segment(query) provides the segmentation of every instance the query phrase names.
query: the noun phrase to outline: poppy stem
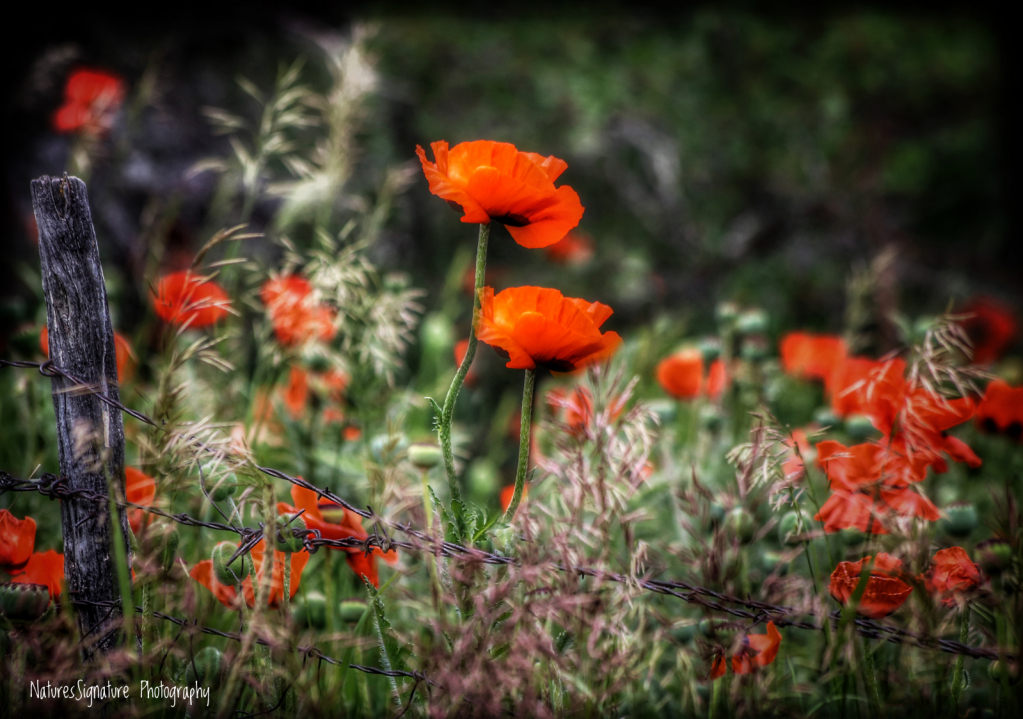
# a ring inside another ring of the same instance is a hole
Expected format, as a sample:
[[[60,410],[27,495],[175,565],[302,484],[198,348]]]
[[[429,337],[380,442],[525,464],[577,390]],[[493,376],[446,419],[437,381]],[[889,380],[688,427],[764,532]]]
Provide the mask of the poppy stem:
[[[963,681],[964,667],[964,655],[958,655],[955,661],[951,691],[950,716],[954,717],[958,715],[958,703],[961,693]],[[971,614],[971,607],[969,603],[964,603],[961,610],[960,643],[966,644],[968,639]]]
[[[461,496],[455,469],[451,441],[451,427],[454,407],[456,399],[474,358],[478,342],[476,333],[481,307],[480,293],[484,284],[487,249],[490,225],[481,223],[479,232],[475,272],[472,331],[469,336],[466,352],[448,390],[441,413],[438,430],[449,486],[451,502],[461,502]],[[456,526],[457,531],[461,535],[461,528]]]
[[[519,454],[513,496],[503,518],[503,522],[510,523],[520,503],[529,464],[529,458],[532,424],[531,419],[536,371],[536,369],[525,370],[523,395],[521,413]]]

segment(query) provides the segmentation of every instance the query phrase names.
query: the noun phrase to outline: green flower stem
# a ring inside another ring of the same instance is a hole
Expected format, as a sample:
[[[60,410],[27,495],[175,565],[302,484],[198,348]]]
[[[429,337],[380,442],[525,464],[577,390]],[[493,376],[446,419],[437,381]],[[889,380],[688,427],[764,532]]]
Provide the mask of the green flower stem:
[[[860,638],[860,643],[862,647],[863,656],[863,660],[862,664],[868,691],[868,699],[872,709],[872,715],[878,717],[882,715],[883,704],[882,704],[875,672],[875,668],[873,654],[870,647],[864,639]]]
[[[951,691],[950,716],[954,717],[958,715],[958,703],[963,686],[964,660],[964,655],[958,655],[955,661]],[[964,644],[968,641],[971,613],[971,607],[969,603],[965,603],[962,607],[962,611],[959,641]]]
[[[510,523],[519,505],[522,495],[529,464],[529,458],[532,424],[531,419],[536,370],[532,369],[525,372],[520,429],[520,443],[518,461],[513,497],[503,517],[504,523]]]
[[[292,552],[284,552],[283,584],[282,607],[286,624],[288,619],[290,610],[290,593],[291,565]]]
[[[469,337],[467,350],[448,390],[441,413],[438,431],[449,485],[451,502],[462,501],[454,466],[454,461],[451,443],[451,427],[454,407],[456,399],[474,358],[478,342],[476,336],[481,306],[480,293],[484,283],[487,248],[489,233],[489,224],[480,224],[476,261],[472,330]]]
[[[432,538],[433,536],[433,512],[430,489],[428,478],[429,469],[423,468],[421,472],[421,478],[423,497],[423,501],[427,533]],[[436,564],[436,555],[431,552],[426,558],[431,579],[431,592],[435,612],[439,610],[441,586]]]

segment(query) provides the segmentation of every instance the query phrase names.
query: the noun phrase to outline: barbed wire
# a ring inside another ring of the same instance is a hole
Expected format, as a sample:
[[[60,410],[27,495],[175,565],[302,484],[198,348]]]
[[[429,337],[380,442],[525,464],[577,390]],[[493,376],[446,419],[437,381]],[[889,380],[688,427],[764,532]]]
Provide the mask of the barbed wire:
[[[363,511],[327,489],[322,489],[303,479],[273,468],[254,465],[260,472],[314,492],[319,496],[381,526],[388,526],[412,538],[415,542],[397,540],[386,534],[373,533],[364,538],[353,537],[334,539],[323,538],[317,530],[292,530],[295,535],[302,537],[306,551],[314,552],[320,547],[349,550],[357,549],[369,554],[374,548],[386,552],[396,548],[415,551],[424,551],[448,558],[501,566],[518,565],[517,558],[436,539],[406,523],[392,522],[376,515],[370,507]],[[654,580],[628,576],[594,568],[553,564],[553,568],[563,572],[639,587],[655,593],[675,597],[710,610],[722,612],[757,624],[772,620],[776,625],[823,632],[824,625],[794,617],[800,614],[796,608],[736,597],[678,580]],[[853,622],[855,631],[865,637],[977,658],[997,659],[1001,656],[1015,661],[1015,656],[942,638],[922,636],[905,629],[857,617]],[[35,491],[52,498],[76,498],[105,503],[110,500],[106,495],[69,488],[62,478],[46,473],[37,480],[20,480],[0,470],[0,494],[6,491]],[[118,500],[118,506],[153,513],[184,525],[232,532],[242,537],[239,547],[229,562],[258,544],[265,528],[243,527],[200,520],[183,513],[173,514],[158,508]],[[143,413],[133,410],[56,366],[50,359],[43,362],[0,360],[0,366],[36,369],[46,377],[62,376],[75,384],[75,390],[92,394],[106,404],[158,429],[163,429],[160,424]],[[832,622],[838,622],[840,613],[836,611],[828,615]]]

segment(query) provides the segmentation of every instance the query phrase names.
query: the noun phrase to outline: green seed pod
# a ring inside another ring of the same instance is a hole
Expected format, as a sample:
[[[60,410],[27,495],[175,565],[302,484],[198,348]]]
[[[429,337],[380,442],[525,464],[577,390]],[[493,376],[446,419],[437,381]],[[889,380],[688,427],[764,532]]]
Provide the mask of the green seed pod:
[[[454,328],[451,321],[446,315],[439,313],[433,313],[428,315],[423,319],[420,330],[420,338],[424,354],[439,356],[451,352],[455,342]]]
[[[342,621],[351,624],[357,623],[362,617],[367,608],[366,602],[359,600],[342,600],[339,605],[339,615]]]
[[[701,353],[704,361],[708,365],[719,357],[721,352],[721,343],[719,338],[715,337],[705,337],[698,341],[697,346]]]
[[[985,573],[992,576],[999,575],[1011,566],[1013,553],[1012,546],[1003,540],[996,539],[983,542],[977,545],[978,562]]]
[[[801,543],[800,534],[800,522],[799,513],[795,511],[790,511],[782,517],[778,525],[778,538],[779,542],[785,545],[796,545]]]
[[[854,440],[865,440],[875,433],[875,429],[870,419],[864,415],[860,414],[854,414],[846,418],[845,423],[845,430]]]
[[[324,629],[326,625],[326,597],[320,592],[314,590],[307,592],[302,596],[298,597],[293,606],[293,611],[296,622],[301,626],[317,629]]]
[[[229,565],[227,563],[238,549],[236,545],[228,541],[223,541],[214,546],[211,556],[214,574],[218,582],[227,586],[238,587],[250,573],[250,566],[251,558],[247,555],[237,558]]]
[[[1008,679],[1008,683],[1012,686],[1018,685],[1020,678],[1020,673],[1018,664],[1008,663],[998,660],[994,660],[988,666],[988,676],[992,681],[1000,683],[1005,675]]]
[[[278,551],[292,553],[301,551],[304,545],[304,538],[294,534],[294,530],[306,530],[307,526],[303,518],[294,514],[285,514],[277,516],[276,525],[277,533],[276,546]]]
[[[736,538],[742,543],[749,543],[754,537],[756,530],[756,522],[752,515],[742,507],[735,507],[728,514],[725,519],[725,526],[731,535]]]
[[[705,521],[705,528],[709,530],[717,526],[725,519],[726,511],[722,505],[716,502],[711,502],[708,508],[708,512]]]
[[[942,530],[955,537],[967,537],[978,524],[978,514],[976,508],[971,503],[956,503],[945,508],[946,518],[941,521]]]
[[[680,643],[687,643],[692,640],[695,635],[699,625],[691,620],[682,620],[674,624],[670,630],[673,637]]]
[[[814,413],[813,417],[815,421],[823,427],[832,427],[838,425],[842,420],[832,411],[830,407],[824,406],[818,408]]]
[[[211,496],[214,502],[223,502],[229,497],[235,494],[237,487],[237,477],[233,474],[224,478],[212,489]]]
[[[45,612],[50,602],[49,589],[44,585],[25,583],[6,583],[0,585],[0,613],[13,622],[31,622],[40,618]]]
[[[219,688],[222,675],[223,655],[216,647],[208,646],[197,652],[190,662],[186,659],[185,684],[194,686],[197,682],[200,687]]]
[[[180,538],[176,525],[171,522],[160,522],[149,527],[147,540],[152,541],[151,547],[163,572],[169,572],[175,561]]]
[[[787,574],[789,564],[784,561],[782,553],[771,549],[764,549],[758,553],[758,559],[760,567],[767,575],[776,572],[780,575]]]
[[[398,456],[408,445],[407,438],[403,435],[380,434],[373,437],[370,442],[370,451],[373,458],[378,464],[387,465],[394,464],[397,460]]]
[[[717,432],[721,428],[723,421],[721,410],[715,404],[704,404],[699,411],[699,418],[700,426],[711,432]]]
[[[408,457],[410,462],[419,469],[424,470],[428,470],[439,464],[443,458],[441,450],[435,443],[416,443],[411,445],[408,450]]]
[[[767,329],[768,319],[766,313],[759,309],[752,309],[741,313],[736,319],[735,326],[737,332],[744,335],[764,333]]]
[[[500,473],[496,464],[492,461],[485,458],[474,460],[468,470],[468,480],[471,496],[481,499],[495,496],[500,488]]]
[[[849,528],[841,530],[837,533],[844,544],[849,547],[861,544],[867,539],[867,534],[855,528]]]

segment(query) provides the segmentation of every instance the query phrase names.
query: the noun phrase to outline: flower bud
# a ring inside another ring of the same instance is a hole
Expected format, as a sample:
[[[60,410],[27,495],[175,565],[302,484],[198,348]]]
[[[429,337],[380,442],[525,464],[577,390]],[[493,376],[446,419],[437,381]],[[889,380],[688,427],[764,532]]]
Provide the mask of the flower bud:
[[[1013,554],[1012,546],[1003,540],[999,539],[993,539],[977,544],[977,556],[981,569],[987,574],[993,576],[999,575],[1011,566]]]
[[[759,565],[766,575],[776,572],[780,575],[787,574],[789,563],[783,560],[783,556],[781,552],[769,549],[765,549],[759,553],[758,557]]]
[[[704,337],[698,341],[697,346],[702,355],[704,363],[708,366],[721,355],[721,343],[719,338],[715,337]]]
[[[222,673],[223,655],[216,647],[208,646],[197,652],[191,661],[186,660],[185,684],[194,686],[197,682],[200,687],[219,688]]]
[[[165,522],[161,521],[150,526],[147,530],[145,537],[145,550],[153,556],[164,573],[169,572],[175,561],[180,538],[176,525],[172,522]]]
[[[15,622],[31,622],[40,618],[45,612],[50,602],[49,589],[44,585],[25,583],[6,583],[0,585],[0,614]]]
[[[710,530],[717,526],[724,520],[726,512],[725,508],[720,504],[716,502],[711,502],[708,508],[708,512],[706,517],[705,524],[706,529]]]
[[[424,318],[420,329],[420,338],[424,354],[430,354],[436,356],[446,355],[451,352],[455,342],[454,328],[450,319],[442,313],[431,313]]]
[[[687,643],[692,640],[696,633],[698,624],[690,620],[683,620],[673,625],[670,631],[673,637],[681,643]]]
[[[991,680],[995,682],[1001,683],[1003,677],[1007,677],[1009,685],[1014,686],[1018,684],[1020,680],[1019,664],[1008,663],[1000,660],[995,660],[990,663],[988,667],[988,675]]]
[[[847,547],[849,547],[863,543],[867,538],[867,534],[859,529],[852,527],[840,530],[838,534],[840,538]]]
[[[304,537],[294,535],[295,530],[306,530],[307,526],[303,518],[294,514],[285,514],[277,516],[276,525],[277,533],[276,544],[277,550],[286,553],[292,553],[301,551],[304,545]]]
[[[293,607],[295,621],[302,626],[317,629],[324,629],[326,625],[326,598],[321,592],[312,590],[297,598]]]
[[[217,543],[213,549],[211,556],[215,579],[222,584],[233,587],[238,587],[250,573],[250,565],[251,559],[248,554],[235,558],[229,566],[228,562],[238,549],[236,545],[228,541]]]
[[[378,464],[385,465],[393,464],[397,460],[398,454],[408,446],[407,438],[403,435],[378,434],[371,439],[370,444],[370,451],[373,458]]]
[[[838,425],[842,420],[827,406],[822,406],[815,411],[813,417],[815,422],[824,427],[832,427]]]
[[[865,440],[875,433],[875,429],[869,417],[861,414],[853,414],[846,418],[845,423],[845,431],[855,440]]]
[[[222,502],[234,494],[237,488],[237,480],[234,474],[223,478],[216,484],[211,493],[211,498],[216,502]]]
[[[439,464],[443,457],[441,450],[436,444],[432,443],[416,443],[411,445],[408,450],[408,457],[410,462],[419,469],[424,470],[428,470]]]
[[[500,471],[494,462],[485,458],[481,458],[474,461],[470,466],[468,472],[469,487],[471,495],[478,498],[488,497],[496,495],[500,488]]]
[[[742,507],[735,507],[728,514],[725,519],[725,526],[729,533],[736,538],[742,543],[749,543],[754,537],[756,530],[756,526],[755,521],[752,515]]]
[[[359,600],[342,600],[339,605],[339,615],[342,620],[347,623],[354,624],[359,622],[367,608],[367,604],[363,601]]]
[[[800,535],[800,522],[799,513],[795,511],[791,511],[783,516],[778,525],[778,538],[780,543],[787,545],[796,545],[801,542]]]
[[[978,524],[978,512],[972,503],[956,503],[945,508],[946,518],[941,521],[941,527],[946,533],[955,537],[967,537]]]
[[[718,322],[722,324],[731,324],[737,317],[739,313],[738,305],[734,302],[726,301],[718,304],[715,310],[715,315]]]

